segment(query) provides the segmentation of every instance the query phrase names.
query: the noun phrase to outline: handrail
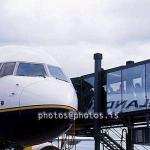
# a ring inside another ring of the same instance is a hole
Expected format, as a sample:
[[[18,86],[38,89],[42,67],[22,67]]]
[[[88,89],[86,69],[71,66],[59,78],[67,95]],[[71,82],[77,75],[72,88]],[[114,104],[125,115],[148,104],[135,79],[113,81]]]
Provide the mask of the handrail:
[[[124,148],[119,145],[118,142],[117,142],[108,135],[109,134],[103,133],[103,136],[108,137],[106,138],[115,144],[113,145],[115,145],[120,149],[124,150]]]
[[[120,138],[119,135],[122,136],[121,133],[118,132],[115,128],[110,129],[111,132],[113,132],[116,136]],[[147,149],[144,145],[141,145],[145,150],[149,150],[149,149]],[[134,147],[136,150],[141,150],[135,146]],[[125,143],[126,143],[125,140],[122,140]],[[124,137],[121,138],[125,139]],[[115,132],[113,130],[115,130]],[[116,134],[116,133],[118,133]],[[117,134],[119,134],[117,135]],[[122,129],[122,128],[121,128]],[[113,129],[113,130],[112,129]],[[116,132],[116,133],[115,132]]]

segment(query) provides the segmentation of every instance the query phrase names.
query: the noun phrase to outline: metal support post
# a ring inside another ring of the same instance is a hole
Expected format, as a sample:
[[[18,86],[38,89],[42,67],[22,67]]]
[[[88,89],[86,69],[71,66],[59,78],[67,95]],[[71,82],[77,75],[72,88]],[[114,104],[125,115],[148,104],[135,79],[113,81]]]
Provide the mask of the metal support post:
[[[102,100],[102,91],[101,93],[102,83],[101,74],[102,70],[101,65],[102,58],[102,54],[96,53],[95,55],[94,53],[95,67],[95,76],[94,91],[94,113],[98,113],[102,112],[101,108]],[[95,146],[95,150],[100,150],[100,131],[101,127],[100,123],[100,119],[94,119],[94,132]]]

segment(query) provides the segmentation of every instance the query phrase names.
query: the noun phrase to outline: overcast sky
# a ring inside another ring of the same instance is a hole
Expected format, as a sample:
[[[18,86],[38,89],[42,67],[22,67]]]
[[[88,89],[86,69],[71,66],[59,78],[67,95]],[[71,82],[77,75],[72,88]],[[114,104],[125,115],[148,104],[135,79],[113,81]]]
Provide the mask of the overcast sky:
[[[38,49],[46,51],[51,55],[59,62],[70,77],[78,76],[93,72],[93,56],[94,52],[98,52],[103,53],[103,68],[110,68],[116,66],[125,64],[126,60],[132,60],[139,61],[150,58],[150,0],[0,0],[0,50],[7,49],[11,50],[15,48],[21,49],[22,46],[36,51]]]
[[[93,72],[93,56],[94,52],[98,52],[103,53],[103,64],[104,68],[108,68],[124,64],[126,60],[133,60],[138,61],[150,58],[150,21],[149,17],[150,13],[150,0],[78,0],[0,0],[0,50],[4,46],[11,50],[11,47],[17,47],[21,50],[20,46],[32,47],[32,50],[41,49],[49,52],[63,67],[70,77],[77,76]]]

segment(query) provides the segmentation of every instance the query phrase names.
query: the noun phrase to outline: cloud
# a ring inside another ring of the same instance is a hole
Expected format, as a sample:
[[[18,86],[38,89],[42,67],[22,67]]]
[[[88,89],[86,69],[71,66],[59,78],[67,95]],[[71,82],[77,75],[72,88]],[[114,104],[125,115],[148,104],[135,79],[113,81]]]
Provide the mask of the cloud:
[[[116,0],[113,1],[109,0],[103,0],[101,1],[97,0],[93,1],[89,0],[82,0],[82,2],[79,0],[74,1],[64,0],[66,1],[58,0],[54,1],[50,0],[20,0],[2,0],[0,7],[1,7],[0,11],[2,15],[0,17],[0,21],[1,27],[0,31],[1,35],[1,42],[12,43],[32,44],[39,45],[43,44],[50,45],[65,44],[65,45],[78,43],[82,42],[95,43],[103,43],[110,44],[114,43],[115,45],[124,44],[136,40],[145,40],[149,39],[149,33],[150,29],[149,25],[150,21],[147,19],[150,12],[149,6],[150,2],[147,0],[139,1],[141,0],[136,0],[131,1],[127,0],[120,1]]]
[[[139,61],[148,58],[150,52],[148,51],[150,47],[150,22],[149,18],[150,10],[149,8],[150,4],[149,0],[139,1],[141,0],[112,0],[78,0],[74,1],[66,0],[58,0],[54,1],[50,0],[1,0],[0,3],[0,45],[21,45],[29,47],[33,50],[40,49],[46,51],[57,59],[57,61],[61,63],[65,71],[71,76],[77,76],[93,72],[94,66],[93,56],[94,52],[99,52],[103,53],[103,64],[104,68],[109,68],[125,64],[126,60],[132,60]]]

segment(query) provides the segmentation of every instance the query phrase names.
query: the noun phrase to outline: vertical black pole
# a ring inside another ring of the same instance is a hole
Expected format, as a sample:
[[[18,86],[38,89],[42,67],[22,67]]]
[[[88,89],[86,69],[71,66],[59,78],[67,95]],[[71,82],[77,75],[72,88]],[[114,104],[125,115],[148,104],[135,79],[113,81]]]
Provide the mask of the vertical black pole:
[[[149,128],[149,114],[146,114],[146,116],[147,128]]]
[[[128,133],[127,132],[126,143],[126,149],[129,150],[134,150],[133,137],[133,123],[132,125],[131,120],[129,120]]]
[[[146,131],[146,138],[145,142],[148,143],[149,143],[150,139],[150,132],[149,119],[149,114],[147,112],[146,117],[147,126]]]
[[[128,131],[126,141],[127,139],[126,144],[127,144],[126,147],[127,150],[134,150],[134,146],[132,140],[133,140],[132,137],[133,137],[132,132],[132,128],[134,127],[128,127]]]
[[[94,113],[98,113],[102,112],[101,107],[101,94],[102,96],[101,89],[102,85],[101,76],[101,68],[102,54],[96,53],[95,55],[94,53],[95,67],[95,76],[94,91],[95,95],[94,93]],[[100,131],[101,127],[100,123],[100,119],[94,119],[94,132],[95,146],[95,150],[100,150]]]

